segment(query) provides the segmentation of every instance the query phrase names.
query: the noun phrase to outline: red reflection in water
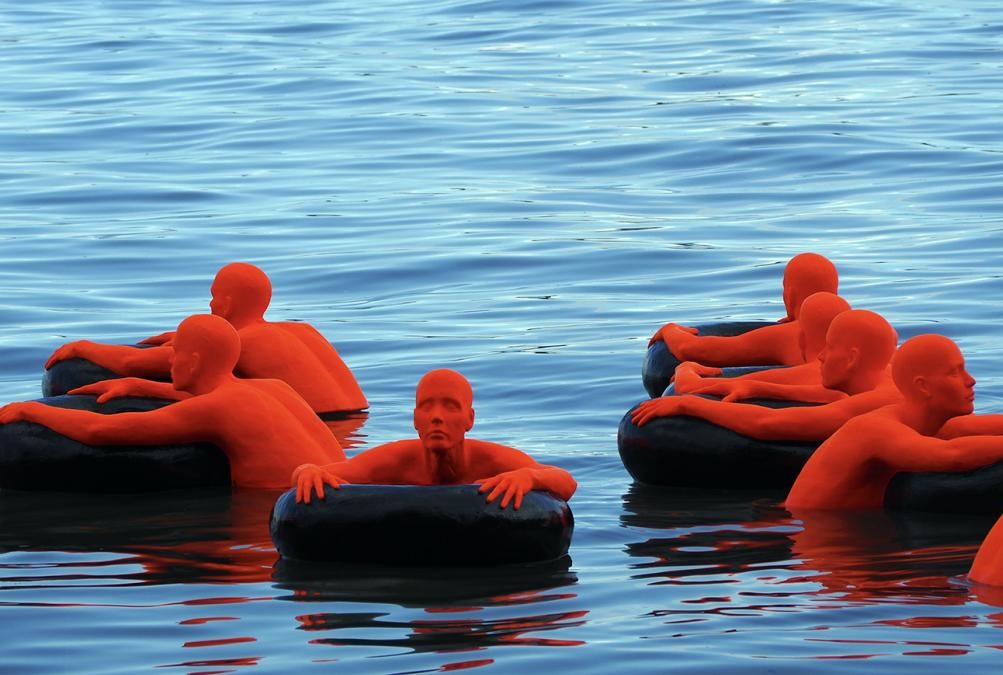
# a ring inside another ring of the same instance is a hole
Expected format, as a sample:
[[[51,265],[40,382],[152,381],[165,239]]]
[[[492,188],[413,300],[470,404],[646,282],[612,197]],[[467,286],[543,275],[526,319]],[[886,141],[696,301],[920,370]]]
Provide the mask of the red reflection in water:
[[[447,672],[484,666],[493,664],[495,659],[481,659],[479,660],[469,660],[442,665],[439,670],[443,672]]]
[[[976,617],[972,616],[959,616],[957,617],[915,617],[903,619],[894,619],[874,621],[875,624],[909,628],[948,628],[971,627],[978,625],[978,621]]]
[[[972,650],[968,649],[956,649],[938,648],[925,651],[917,651],[903,652],[903,656],[958,656],[967,654]]]
[[[852,512],[808,510],[794,512],[794,516],[802,523],[803,529],[791,535],[793,557],[800,560],[792,568],[810,570],[819,574],[787,580],[791,582],[814,582],[821,585],[823,594],[838,595],[840,602],[872,601],[892,598],[905,604],[960,605],[967,603],[967,593],[949,581],[973,554],[971,545],[910,547],[902,542],[903,532],[885,511]],[[916,570],[921,564],[936,571],[943,569],[944,574],[917,574]]]
[[[806,641],[838,644],[855,645],[872,645],[905,646],[909,647],[920,646],[930,647],[930,649],[901,651],[902,656],[961,656],[969,653],[973,650],[969,645],[950,643],[911,641],[848,639],[809,639]],[[888,655],[887,652],[877,653],[856,654],[844,655],[825,655],[813,657],[814,660],[851,659],[865,659]]]
[[[346,451],[362,444],[365,438],[364,434],[357,433],[364,424],[368,416],[366,413],[357,413],[343,419],[325,419],[324,422],[338,441],[342,447]]]
[[[566,612],[520,617],[493,619],[467,618],[447,620],[426,620],[394,621],[385,619],[386,614],[360,613],[302,615],[297,617],[301,629],[313,631],[336,631],[346,629],[403,629],[407,631],[406,637],[385,639],[373,638],[327,637],[310,639],[309,643],[333,646],[376,645],[407,647],[416,652],[443,652],[479,651],[489,647],[505,645],[565,647],[585,645],[583,640],[546,638],[529,634],[582,626],[588,610],[575,610]],[[491,659],[458,662],[449,669],[487,665]]]
[[[182,646],[186,648],[191,648],[210,647],[241,643],[256,642],[256,638],[244,636],[245,637],[237,637],[216,639],[184,642]]]
[[[157,666],[158,668],[197,667],[238,667],[257,666],[262,657],[247,657],[243,658],[214,659],[210,660],[195,660]],[[188,675],[210,675],[210,673],[221,673],[234,672],[231,670],[223,670],[219,671],[193,671]]]
[[[237,617],[223,616],[217,617],[205,617],[188,619],[180,621],[178,625],[200,625],[217,621],[228,621],[239,620]]]
[[[444,622],[418,621],[411,622],[416,635],[433,635],[443,632],[454,637],[458,635],[469,635],[477,638],[489,632],[494,634],[498,644],[512,644],[546,646],[580,646],[585,641],[525,637],[524,634],[530,631],[559,627],[558,623],[584,617],[588,612],[584,610],[556,614],[491,621],[472,619]],[[572,625],[581,625],[585,622],[577,622]]]
[[[271,541],[268,528],[269,514],[280,491],[252,490],[234,490],[225,506],[230,506],[224,511],[213,515],[209,527],[195,528],[168,544],[156,545],[137,543],[135,561],[142,565],[148,577],[152,579],[166,578],[176,580],[180,576],[199,582],[227,584],[265,582],[270,581],[277,554]],[[222,604],[223,598],[190,601],[193,604]],[[162,527],[178,529],[173,523],[165,522]],[[244,602],[247,598],[234,598],[232,602]]]

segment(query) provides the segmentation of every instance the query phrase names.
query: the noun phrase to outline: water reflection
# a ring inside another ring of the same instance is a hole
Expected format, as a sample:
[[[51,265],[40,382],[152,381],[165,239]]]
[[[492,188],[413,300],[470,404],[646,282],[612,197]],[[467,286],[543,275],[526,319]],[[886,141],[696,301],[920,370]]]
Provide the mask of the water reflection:
[[[632,568],[646,571],[633,577],[659,583],[714,583],[703,576],[716,575],[717,583],[733,583],[737,576],[754,571],[761,576],[764,570],[788,571],[776,583],[794,584],[810,581],[819,585],[816,593],[838,596],[847,601],[878,601],[893,597],[912,602],[942,602],[953,602],[964,590],[949,581],[966,572],[978,544],[992,522],[991,517],[900,511],[786,511],[775,497],[765,498],[739,492],[670,490],[633,485],[624,497],[623,523],[654,535],[626,546],[629,555],[648,560],[633,563]]]
[[[819,592],[846,602],[862,602],[892,601],[912,604],[962,604],[967,601],[967,589],[951,582],[953,578],[966,573],[985,528],[982,518],[959,518],[955,515],[914,512],[798,510],[791,514],[801,525],[801,529],[791,535],[793,558],[791,569],[811,572],[807,577],[791,577],[788,582],[810,580],[820,585]]]
[[[628,555],[649,560],[631,563],[633,569],[646,570],[632,578],[649,580],[653,584],[714,584],[731,582],[729,576],[755,568],[761,570],[773,565],[783,567],[790,558],[791,541],[788,535],[795,529],[787,512],[777,505],[777,499],[760,497],[760,492],[670,489],[633,484],[623,498],[624,506],[621,522],[629,527],[655,531],[656,535],[627,545]]]
[[[346,451],[361,445],[365,442],[366,435],[360,431],[368,418],[368,412],[354,412],[350,413],[324,413],[319,416]]]
[[[104,552],[118,559],[87,568],[87,579],[95,583],[100,579],[147,584],[263,582],[270,580],[276,555],[268,531],[268,514],[280,491],[203,489],[141,495],[55,494],[0,491],[0,552],[25,551],[80,553]],[[4,581],[30,582],[36,586],[52,587],[67,581],[66,575],[80,575],[81,557],[71,556],[25,578],[8,576],[15,568],[3,564]]]
[[[576,608],[577,594],[569,589],[578,581],[570,569],[571,559],[567,557],[539,564],[486,567],[395,567],[391,566],[303,563],[281,560],[276,567],[277,586],[293,592],[282,599],[328,608],[332,601],[385,604],[387,611],[317,611],[296,616],[299,629],[317,634],[308,643],[335,647],[366,646],[373,648],[405,648],[410,653],[454,653],[508,645],[563,647],[584,645],[584,641],[567,635],[566,630],[583,625],[589,610]],[[440,664],[444,671],[490,664],[494,659],[477,659]],[[560,636],[548,635],[556,630]]]
[[[695,492],[634,486],[623,496],[624,508],[620,521],[640,536],[625,547],[631,559],[632,579],[659,589],[648,614],[676,639],[694,638],[711,648],[720,635],[740,633],[734,640],[751,642],[743,648],[760,658],[773,660],[862,659],[884,656],[962,655],[973,652],[973,634],[957,633],[984,625],[1003,626],[1001,611],[986,612],[972,605],[972,600],[1003,607],[1003,593],[963,581],[979,543],[992,523],[992,518],[946,514],[873,510],[864,512],[786,511],[776,499],[731,492]],[[783,629],[789,652],[759,651],[748,617]],[[903,638],[903,631],[918,629],[938,638],[919,641]]]

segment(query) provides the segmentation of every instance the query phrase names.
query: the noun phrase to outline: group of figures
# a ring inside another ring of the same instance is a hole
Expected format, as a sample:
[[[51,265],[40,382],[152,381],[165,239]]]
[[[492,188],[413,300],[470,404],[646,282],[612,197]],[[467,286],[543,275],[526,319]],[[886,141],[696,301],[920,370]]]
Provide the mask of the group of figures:
[[[898,474],[927,472],[970,473],[1003,462],[1003,414],[974,415],[974,379],[966,369],[962,352],[950,338],[935,334],[917,335],[899,345],[896,331],[882,316],[870,310],[854,308],[838,294],[838,274],[832,262],[819,254],[805,253],[793,257],[784,269],[783,298],[788,315],[776,323],[732,335],[705,335],[698,329],[668,322],[652,336],[648,349],[668,349],[674,369],[672,391],[643,402],[628,412],[621,426],[621,455],[627,434],[651,434],[659,424],[697,419],[757,441],[781,444],[797,441],[817,444],[796,473],[783,506],[795,516],[809,510],[862,510],[885,508],[888,488]],[[975,559],[969,577],[973,582],[1003,586],[1003,517],[987,536]],[[994,484],[990,493],[997,503],[987,505],[997,514],[1003,511],[1002,487]],[[727,366],[786,366],[733,374]],[[788,402],[780,405],[762,405],[763,399]],[[664,446],[651,452],[673,452]]]
[[[539,463],[516,448],[466,437],[474,422],[472,385],[456,370],[433,369],[418,381],[413,418],[418,437],[379,445],[349,458],[321,417],[364,412],[369,404],[354,376],[327,339],[306,322],[269,322],[263,317],[271,299],[271,282],[262,270],[247,263],[231,263],[219,270],[211,286],[210,314],[190,315],[173,330],[128,346],[76,341],[58,348],[45,364],[48,373],[77,360],[96,366],[109,377],[68,389],[69,398],[90,396],[97,406],[125,397],[156,399],[162,403],[143,411],[113,413],[49,399],[9,404],[0,409],[0,433],[25,423],[94,448],[208,443],[224,453],[234,487],[291,489],[286,500],[305,507],[334,495],[345,484],[433,486],[475,485],[481,501],[499,511],[519,512],[531,492],[548,493],[565,502],[575,493],[576,482],[565,469]],[[716,335],[668,322],[652,336],[648,350],[662,349],[671,364],[672,391],[643,402],[628,412],[621,426],[620,450],[629,471],[644,480],[626,459],[624,428],[636,432],[675,420],[700,419],[745,437],[768,442],[814,442],[792,479],[784,506],[795,515],[803,510],[861,510],[883,508],[892,479],[904,472],[966,472],[1003,462],[1003,415],[974,415],[974,383],[956,343],[934,333],[912,337],[899,346],[896,330],[876,312],[854,308],[838,294],[838,274],[832,262],[814,252],[794,256],[784,270],[783,299],[788,315],[778,322],[731,335]],[[1003,518],[988,535],[973,564],[969,578],[982,584],[1003,585]],[[87,491],[86,474],[76,477],[73,463],[46,468],[34,489],[52,484]],[[127,473],[113,477],[118,490],[144,491],[144,479]],[[779,366],[738,374],[721,369],[734,366]],[[655,447],[651,450],[662,467],[674,449]],[[563,534],[563,551],[570,538],[570,515],[565,503]],[[761,399],[788,402],[778,407],[758,404]]]
[[[474,424],[473,391],[467,379],[452,369],[430,370],[417,384],[413,423],[419,437],[375,446],[348,459],[341,444],[321,417],[363,412],[369,405],[358,382],[332,345],[314,327],[302,322],[269,322],[263,317],[271,299],[271,283],[264,271],[248,263],[230,263],[219,270],[211,286],[211,313],[188,316],[172,331],[148,338],[136,345],[110,345],[81,340],[61,346],[45,363],[48,373],[75,360],[109,373],[110,378],[74,387],[62,399],[91,396],[97,407],[123,397],[156,398],[166,403],[145,411],[109,413],[50,398],[9,404],[0,409],[0,430],[36,425],[101,453],[110,446],[170,446],[206,442],[226,454],[232,486],[251,488],[296,488],[296,502],[307,504],[346,483],[426,486],[476,484],[483,502],[518,511],[528,491],[541,490],[569,500],[577,486],[568,471],[539,463],[515,448],[465,437]],[[89,491],[83,476],[61,475],[54,483],[81,491]],[[125,474],[116,490],[141,492],[148,488],[141,479]],[[18,455],[1,446],[8,475],[16,474]],[[73,473],[73,463],[52,461],[49,475]],[[0,439],[0,445],[15,446],[9,433]],[[6,479],[5,487],[23,487]],[[31,488],[46,489],[44,480]]]

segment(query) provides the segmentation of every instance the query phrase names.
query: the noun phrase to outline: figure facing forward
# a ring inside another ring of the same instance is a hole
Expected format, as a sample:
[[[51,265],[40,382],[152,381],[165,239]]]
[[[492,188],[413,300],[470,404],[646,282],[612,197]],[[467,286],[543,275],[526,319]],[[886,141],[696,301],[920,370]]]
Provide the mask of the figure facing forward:
[[[297,490],[297,501],[309,503],[313,495],[323,498],[325,484],[335,488],[344,483],[419,485],[481,484],[480,493],[487,493],[486,502],[492,502],[501,496],[500,507],[505,508],[511,503],[518,509],[526,492],[533,490],[546,490],[565,500],[570,499],[578,485],[569,473],[558,467],[541,464],[519,450],[499,444],[465,437],[474,424],[473,393],[470,383],[458,372],[448,369],[429,371],[418,383],[413,419],[419,438],[396,441],[374,447],[348,460],[321,466],[310,464],[298,467],[291,478]]]

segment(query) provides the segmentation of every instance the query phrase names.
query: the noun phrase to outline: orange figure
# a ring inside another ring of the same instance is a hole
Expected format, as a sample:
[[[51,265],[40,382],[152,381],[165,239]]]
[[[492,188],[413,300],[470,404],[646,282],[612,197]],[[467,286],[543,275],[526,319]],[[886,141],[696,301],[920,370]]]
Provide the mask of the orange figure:
[[[991,586],[1003,587],[1003,517],[1001,517],[986,536],[975,557],[969,575],[969,579],[974,582]]]
[[[267,488],[285,487],[289,472],[304,462],[325,462],[344,458],[344,453],[328,429],[296,392],[282,381],[265,379],[238,379],[232,372],[240,352],[240,339],[230,323],[213,315],[195,315],[182,321],[175,336],[171,372],[173,386],[183,400],[153,411],[109,415],[54,407],[37,402],[12,403],[0,408],[0,423],[30,421],[88,445],[161,445],[208,441],[221,449],[229,459],[233,484],[244,487]],[[95,394],[118,385],[113,380],[84,387]],[[149,383],[150,389],[156,393],[172,384]]]
[[[854,509],[882,508],[888,483],[899,472],[955,472],[972,470],[1003,460],[1003,436],[979,435],[947,439],[936,436],[949,419],[972,414],[975,381],[966,370],[962,354],[954,342],[943,336],[927,334],[911,338],[900,347],[892,360],[892,377],[902,396],[901,401],[852,419],[816,450],[801,471],[786,500],[787,508]]]
[[[826,346],[819,356],[822,386],[847,394],[845,398],[815,407],[768,408],[752,404],[719,401],[690,395],[667,396],[642,402],[633,412],[632,421],[640,427],[656,417],[671,415],[689,415],[702,418],[752,438],[775,441],[784,440],[819,441],[827,438],[851,418],[901,400],[901,395],[887,376],[886,367],[895,349],[897,333],[881,316],[868,310],[849,310],[838,314],[832,321],[826,337]]]
[[[273,378],[285,381],[305,399],[316,412],[352,411],[367,408],[368,402],[352,373],[331,344],[313,326],[300,322],[269,322],[262,317],[271,300],[271,283],[263,271],[249,263],[230,263],[219,270],[211,287],[210,313],[228,320],[240,335],[241,349],[235,372],[238,376],[250,378]],[[145,339],[141,343],[155,346],[144,348],[122,345],[108,345],[85,341],[71,342],[57,349],[47,361],[46,369],[63,360],[76,357],[86,359],[124,376],[163,379],[169,375],[174,333],[168,332]]]
[[[724,402],[754,398],[826,403],[845,398],[847,394],[839,390],[824,387],[821,382],[821,363],[819,358],[824,348],[828,329],[835,316],[851,308],[841,296],[826,292],[818,292],[806,298],[799,314],[799,344],[805,363],[784,368],[769,369],[734,377],[711,378],[701,376],[717,370],[689,362],[681,364],[675,370],[675,393],[709,394],[723,397]]]
[[[655,333],[649,342],[649,346],[661,338],[679,362],[692,361],[709,366],[774,365],[794,365],[804,362],[799,343],[798,319],[801,306],[807,297],[817,292],[838,293],[838,276],[835,266],[826,257],[813,253],[802,253],[792,258],[785,268],[783,280],[783,298],[787,314],[777,325],[763,327],[734,337],[698,336],[695,329],[668,322]]]
[[[344,483],[415,485],[479,484],[489,503],[501,496],[500,507],[505,508],[511,501],[518,510],[525,493],[531,490],[546,490],[565,500],[569,500],[578,486],[571,475],[561,468],[540,464],[518,449],[494,443],[464,437],[474,424],[473,393],[470,384],[460,373],[447,369],[429,371],[418,383],[413,419],[419,438],[395,441],[372,448],[348,460],[323,466],[308,464],[297,468],[292,477],[297,493],[297,501],[310,502],[313,492],[323,499],[324,484],[337,488]]]

